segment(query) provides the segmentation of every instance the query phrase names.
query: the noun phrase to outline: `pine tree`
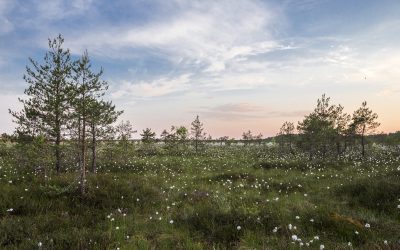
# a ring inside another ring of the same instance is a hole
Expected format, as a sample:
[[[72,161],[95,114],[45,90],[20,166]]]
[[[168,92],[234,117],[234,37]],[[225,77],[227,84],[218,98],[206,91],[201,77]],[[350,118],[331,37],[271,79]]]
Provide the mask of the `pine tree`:
[[[86,172],[86,165],[87,133],[89,129],[89,119],[91,112],[90,108],[100,108],[94,104],[105,94],[105,91],[109,88],[106,82],[101,80],[100,78],[103,73],[102,69],[97,73],[93,73],[91,69],[91,63],[87,51],[85,51],[81,58],[74,63],[73,71],[74,91],[74,97],[72,100],[72,106],[74,110],[74,117],[78,124],[78,135],[80,151],[81,182],[81,192],[85,194]]]
[[[161,140],[165,143],[163,144],[166,144],[168,139],[169,134],[167,130],[165,128],[160,135]]]
[[[117,111],[112,103],[113,102],[107,102],[102,100],[93,102],[89,105],[88,120],[90,129],[89,132],[92,138],[91,147],[92,151],[91,170],[94,173],[96,173],[97,167],[97,155],[96,150],[97,146],[97,142],[99,138],[106,138],[110,136],[114,131],[112,125],[123,112],[124,111]]]
[[[128,151],[129,139],[133,138],[132,137],[132,134],[137,132],[138,131],[134,130],[132,125],[129,121],[123,122],[125,121],[121,121],[116,127],[117,137],[124,149],[124,155],[127,155]],[[126,159],[125,157],[125,161],[126,163]]]
[[[142,139],[141,139],[143,143],[148,144],[154,142],[155,140],[156,133],[150,130],[152,129],[149,128],[147,128],[143,130],[142,134],[140,134],[142,137]]]
[[[205,135],[203,132],[204,129],[202,124],[199,119],[199,117],[197,114],[196,119],[190,124],[192,125],[191,130],[193,141],[194,139],[195,149],[196,153],[198,153],[198,148],[201,141],[205,139]]]
[[[48,40],[49,51],[46,52],[43,64],[40,64],[31,58],[29,60],[33,67],[26,67],[26,73],[23,78],[29,85],[24,92],[28,99],[18,99],[23,104],[23,108],[21,112],[9,111],[14,118],[18,126],[17,130],[34,135],[42,134],[55,143],[54,152],[56,161],[54,166],[59,174],[61,167],[61,150],[60,146],[64,130],[70,115],[71,81],[71,75],[72,65],[69,50],[63,48],[64,39],[60,34],[57,38]]]
[[[346,142],[346,138],[349,127],[349,123],[352,117],[348,114],[343,112],[344,108],[339,103],[339,105],[335,107],[332,113],[333,120],[334,122],[335,138],[337,155],[339,156],[341,152],[341,143],[343,140],[345,144]],[[346,145],[345,148],[346,150]]]
[[[325,158],[327,152],[327,148],[334,139],[335,137],[335,117],[334,113],[336,109],[336,105],[330,105],[330,98],[323,94],[321,98],[317,100],[317,106],[312,113],[306,116],[303,121],[299,122],[297,128],[307,146],[309,153],[309,157],[312,158],[314,151],[321,151],[324,158]]]
[[[292,144],[293,140],[293,137],[295,129],[294,124],[291,122],[285,121],[280,129],[280,131],[278,135],[286,142],[286,140],[289,145],[289,149],[292,154],[293,152]]]
[[[365,135],[375,131],[376,128],[380,126],[380,123],[376,121],[378,119],[378,115],[372,111],[372,110],[367,107],[367,103],[368,102],[364,101],[359,109],[356,110],[353,114],[352,121],[352,125],[350,125],[354,128],[354,132],[361,137],[362,155],[364,158],[365,154]]]
[[[254,137],[251,131],[249,129],[247,132],[243,132],[242,135],[242,140],[245,140],[245,145],[247,145],[250,143],[246,141],[250,141],[254,139]]]

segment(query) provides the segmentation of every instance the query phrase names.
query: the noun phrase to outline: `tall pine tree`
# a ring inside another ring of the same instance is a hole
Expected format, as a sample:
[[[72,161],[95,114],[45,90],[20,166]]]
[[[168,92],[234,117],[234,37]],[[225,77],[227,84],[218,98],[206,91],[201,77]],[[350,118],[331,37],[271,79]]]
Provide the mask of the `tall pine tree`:
[[[74,89],[74,95],[72,101],[72,106],[74,110],[74,117],[78,126],[78,135],[80,151],[80,158],[79,156],[81,172],[81,192],[85,193],[86,171],[86,152],[87,146],[86,142],[87,138],[87,132],[90,128],[89,124],[91,112],[90,108],[100,108],[94,105],[105,93],[108,88],[107,82],[101,80],[100,78],[103,73],[103,70],[97,73],[93,73],[89,57],[87,51],[85,51],[81,58],[74,63],[73,71]]]
[[[42,64],[30,58],[31,67],[26,66],[26,73],[23,78],[29,85],[24,92],[28,99],[18,99],[23,105],[22,111],[18,112],[9,110],[10,114],[15,118],[15,122],[20,126],[16,129],[34,135],[41,134],[55,143],[54,152],[56,161],[54,166],[59,173],[61,169],[61,141],[63,137],[63,132],[69,118],[71,91],[71,75],[72,65],[69,50],[63,48],[64,38],[60,35],[54,39],[49,39],[48,43],[49,49],[46,53]]]

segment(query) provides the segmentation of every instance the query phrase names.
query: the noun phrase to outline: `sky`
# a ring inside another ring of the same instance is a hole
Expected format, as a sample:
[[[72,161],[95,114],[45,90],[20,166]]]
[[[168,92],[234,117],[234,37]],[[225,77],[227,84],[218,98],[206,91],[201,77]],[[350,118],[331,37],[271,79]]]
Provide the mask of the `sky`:
[[[173,125],[183,125],[188,127],[198,114],[206,132],[214,137],[229,136],[239,138],[244,131],[250,130],[255,134],[261,133],[265,136],[275,136],[284,121],[298,122],[316,106],[316,101],[324,93],[331,98],[332,104],[342,104],[350,115],[365,100],[370,108],[379,115],[380,126],[378,131],[391,132],[400,130],[400,1],[392,0],[201,0],[0,0],[0,132],[12,133],[14,126],[7,109],[19,110],[21,106],[18,101],[28,84],[22,79],[31,58],[41,63],[48,47],[47,39],[62,34],[65,39],[65,47],[70,49],[74,58],[78,58],[87,49],[95,71],[104,68],[103,79],[109,83],[110,88],[105,98],[114,102],[119,110],[124,110],[121,120],[130,120],[138,132],[150,126],[157,134]]]

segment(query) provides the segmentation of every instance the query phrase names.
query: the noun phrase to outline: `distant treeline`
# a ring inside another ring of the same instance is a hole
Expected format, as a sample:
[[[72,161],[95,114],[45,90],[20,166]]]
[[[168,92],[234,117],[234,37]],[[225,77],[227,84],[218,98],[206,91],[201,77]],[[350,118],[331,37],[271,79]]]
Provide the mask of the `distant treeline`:
[[[215,145],[221,144],[225,145],[225,143],[230,144],[252,144],[257,145],[261,143],[263,144],[268,143],[275,143],[279,144],[279,142],[284,140],[283,137],[285,137],[279,134],[275,136],[258,139],[247,139],[225,138],[221,137],[216,139],[213,138],[209,139],[210,138],[201,139],[202,142],[206,143],[217,144]],[[368,143],[373,143],[390,146],[400,146],[400,131],[390,133],[382,133],[369,135],[365,136]],[[10,134],[4,133],[0,135],[0,139],[2,142],[23,143],[23,142],[28,143],[33,141],[35,139],[32,137],[19,137],[14,134]],[[120,139],[99,139],[98,142],[112,142],[116,143],[124,141]],[[138,139],[128,139],[127,141],[135,144],[139,144],[144,143],[144,139],[140,138]],[[166,141],[160,138],[154,138],[154,143],[165,143]],[[294,141],[300,141],[300,135],[294,133]],[[77,142],[76,140],[72,139],[64,139],[60,142]],[[194,141],[191,139],[182,141],[188,143]],[[55,141],[47,140],[49,142],[53,142]]]

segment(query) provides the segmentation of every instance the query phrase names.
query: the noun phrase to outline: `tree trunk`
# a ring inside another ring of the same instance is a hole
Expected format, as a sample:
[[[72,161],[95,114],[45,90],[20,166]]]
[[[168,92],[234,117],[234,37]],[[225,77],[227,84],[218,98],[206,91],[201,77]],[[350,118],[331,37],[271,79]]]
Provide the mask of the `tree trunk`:
[[[96,160],[97,155],[96,154],[96,136],[95,127],[93,123],[92,126],[92,157],[92,164],[91,168],[93,173],[96,173],[97,169]]]
[[[338,142],[340,141],[336,142],[337,156],[339,156],[341,152],[340,153],[341,149],[340,146],[340,142]]]
[[[365,155],[365,147],[364,136],[365,130],[365,126],[364,124],[361,136],[362,151],[362,156],[364,159]]]
[[[81,169],[81,161],[82,163],[81,154],[80,146],[81,140],[81,119],[79,116],[78,121],[78,139],[77,143],[78,155],[77,154],[78,160],[78,168]]]
[[[55,148],[56,164],[56,169],[57,173],[60,173],[61,167],[61,150],[60,152],[61,136],[60,131],[58,131],[57,134],[55,144]]]
[[[290,134],[289,141],[289,149],[291,154],[294,155],[294,152],[292,146],[292,139]]]
[[[86,134],[85,132],[86,128],[85,123],[85,119],[83,119],[82,122],[82,129],[81,148],[81,157],[82,161],[81,164],[81,193],[84,194],[86,190],[85,191],[86,179],[86,140]]]
[[[81,160],[82,158],[81,167],[81,194],[85,194],[86,192],[86,121],[85,102],[85,94],[83,94],[82,99],[82,103],[80,104],[83,104],[81,108],[82,108],[82,129],[81,148]]]

